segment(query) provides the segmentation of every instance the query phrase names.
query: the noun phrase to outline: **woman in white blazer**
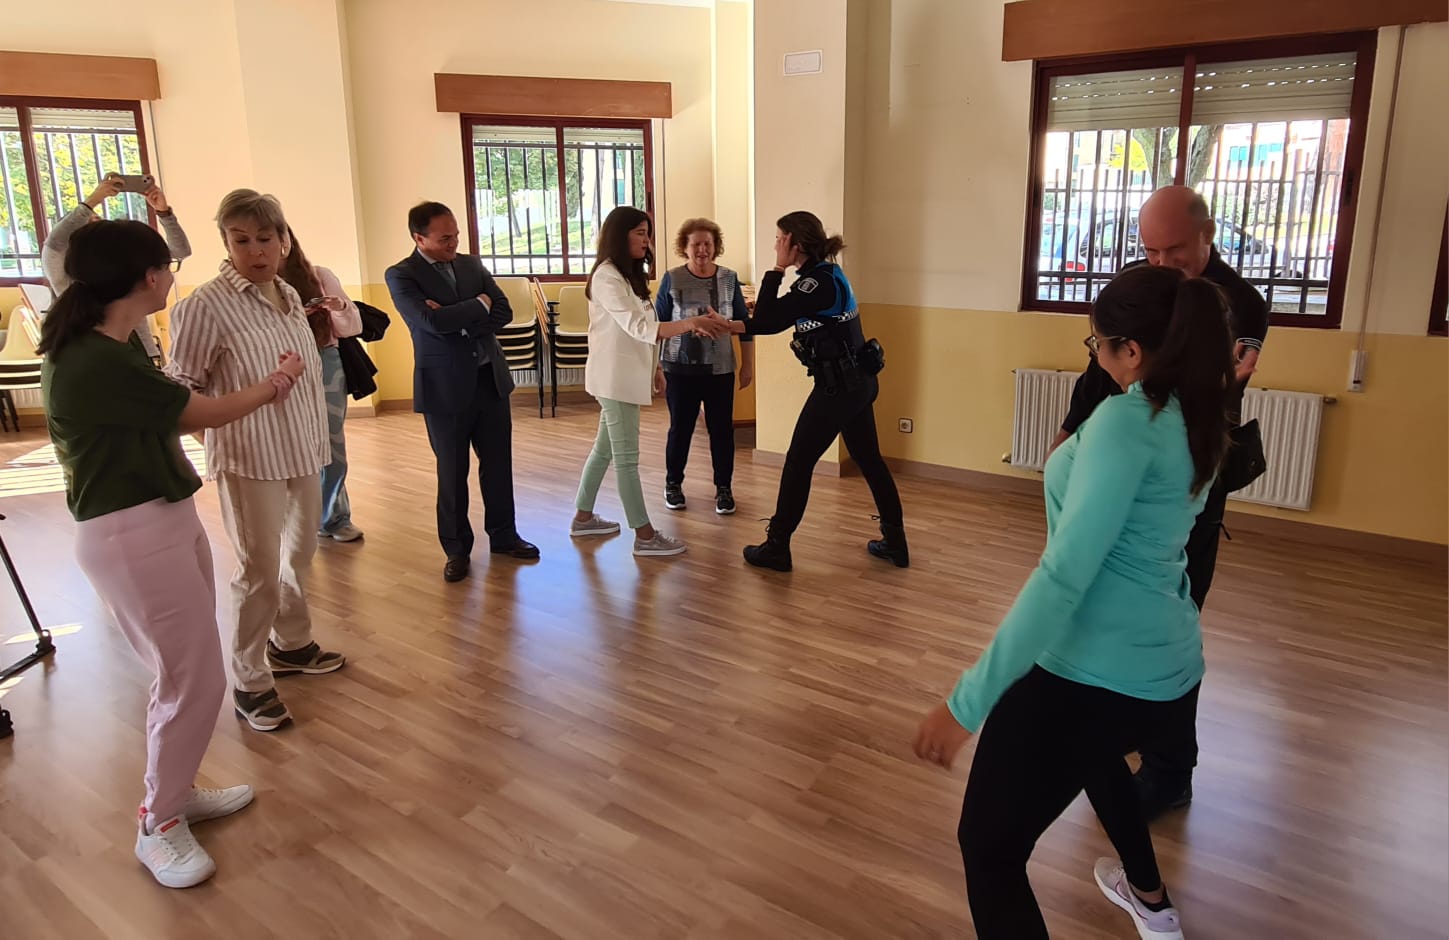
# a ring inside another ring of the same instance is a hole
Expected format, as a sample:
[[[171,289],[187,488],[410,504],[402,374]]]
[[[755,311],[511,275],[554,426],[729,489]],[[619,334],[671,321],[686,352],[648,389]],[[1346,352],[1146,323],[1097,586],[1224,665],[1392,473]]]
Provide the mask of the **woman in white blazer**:
[[[582,472],[570,534],[575,537],[604,536],[620,532],[620,523],[601,518],[594,511],[598,490],[612,461],[628,525],[635,531],[633,554],[643,556],[679,555],[687,549],[683,542],[656,530],[649,521],[638,471],[640,406],[651,404],[653,395],[662,394],[662,373],[656,374],[659,340],[692,331],[712,337],[724,333],[723,322],[703,317],[664,322],[658,321],[648,288],[653,262],[651,217],[631,205],[612,209],[601,228],[597,257],[585,288],[589,302],[589,355],[585,370],[585,389],[601,403],[599,432]]]

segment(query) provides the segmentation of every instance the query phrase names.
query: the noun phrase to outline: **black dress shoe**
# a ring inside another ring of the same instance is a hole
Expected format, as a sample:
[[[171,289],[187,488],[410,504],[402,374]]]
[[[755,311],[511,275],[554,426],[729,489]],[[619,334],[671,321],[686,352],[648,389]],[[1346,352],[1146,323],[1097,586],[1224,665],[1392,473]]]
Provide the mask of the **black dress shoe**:
[[[506,555],[518,559],[527,560],[538,559],[541,554],[538,547],[524,540],[520,537],[516,537],[511,543],[490,547],[490,553]]]
[[[447,559],[444,569],[444,579],[448,582],[457,582],[462,580],[469,574],[470,566],[470,558],[466,556],[455,556]]]

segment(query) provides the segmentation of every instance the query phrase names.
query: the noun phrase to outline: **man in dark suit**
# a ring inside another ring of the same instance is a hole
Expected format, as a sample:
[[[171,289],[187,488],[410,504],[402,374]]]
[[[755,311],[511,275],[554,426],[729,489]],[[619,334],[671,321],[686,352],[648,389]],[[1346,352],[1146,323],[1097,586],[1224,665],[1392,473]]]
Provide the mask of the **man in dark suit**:
[[[494,333],[513,319],[509,302],[477,255],[459,254],[459,227],[451,211],[439,202],[423,202],[409,211],[408,225],[417,249],[408,257],[387,269],[385,278],[394,304],[410,330],[414,349],[414,410],[423,415],[437,463],[437,519],[440,542],[446,555],[444,579],[455,583],[468,575],[474,535],[469,519],[469,447],[478,455],[481,493],[485,504],[484,526],[492,553],[523,559],[538,559],[539,549],[521,538],[516,530],[512,479],[510,395],[514,387],[505,357]]]

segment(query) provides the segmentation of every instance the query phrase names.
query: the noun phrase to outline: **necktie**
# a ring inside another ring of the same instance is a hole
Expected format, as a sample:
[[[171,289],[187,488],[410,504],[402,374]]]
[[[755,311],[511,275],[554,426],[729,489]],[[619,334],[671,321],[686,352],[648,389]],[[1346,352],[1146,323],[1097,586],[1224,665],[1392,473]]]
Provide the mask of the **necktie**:
[[[442,275],[452,288],[456,291],[457,284],[456,277],[452,264],[449,262],[437,262],[433,265]]]

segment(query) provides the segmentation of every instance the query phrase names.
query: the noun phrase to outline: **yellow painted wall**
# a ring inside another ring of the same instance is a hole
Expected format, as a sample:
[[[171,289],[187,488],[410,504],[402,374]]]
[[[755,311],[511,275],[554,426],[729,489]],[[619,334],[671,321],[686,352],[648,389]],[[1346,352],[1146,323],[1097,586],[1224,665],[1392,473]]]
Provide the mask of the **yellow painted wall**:
[[[864,31],[864,79],[846,78],[846,145],[832,150],[824,138],[810,152],[813,173],[830,174],[845,165],[848,251],[844,262],[862,301],[864,328],[884,342],[888,362],[877,412],[883,450],[890,456],[976,471],[1017,474],[1000,462],[1010,448],[1014,367],[1082,368],[1083,317],[1018,312],[1028,164],[1031,64],[1000,62],[1002,0],[956,4],[914,0],[856,3],[818,1]],[[1438,235],[1449,190],[1449,125],[1441,104],[1449,99],[1449,25],[1409,27],[1392,142],[1387,125],[1399,30],[1382,30],[1367,136],[1367,150],[1342,330],[1271,330],[1255,386],[1320,392],[1339,398],[1325,415],[1312,510],[1304,514],[1242,505],[1244,511],[1433,542],[1449,542],[1449,341],[1425,336]],[[788,135],[776,140],[758,122],[755,163],[801,162],[802,146]],[[781,394],[781,421],[759,420],[759,447],[773,452],[786,449],[794,395]],[[1365,392],[1345,391],[1349,356],[1363,327],[1370,363]],[[757,190],[758,236],[791,195],[761,185]],[[788,19],[787,0],[756,0],[756,26],[781,27]],[[789,88],[773,62],[756,67],[757,83]],[[800,33],[783,43],[790,48],[819,48],[823,41]],[[1375,231],[1373,211],[1385,171],[1383,219]],[[896,430],[900,416],[916,421],[911,436]],[[787,358],[770,364],[798,376],[798,366]],[[765,375],[760,395],[783,383]],[[764,60],[768,43],[757,33],[757,54]],[[850,62],[861,61],[852,41]]]

